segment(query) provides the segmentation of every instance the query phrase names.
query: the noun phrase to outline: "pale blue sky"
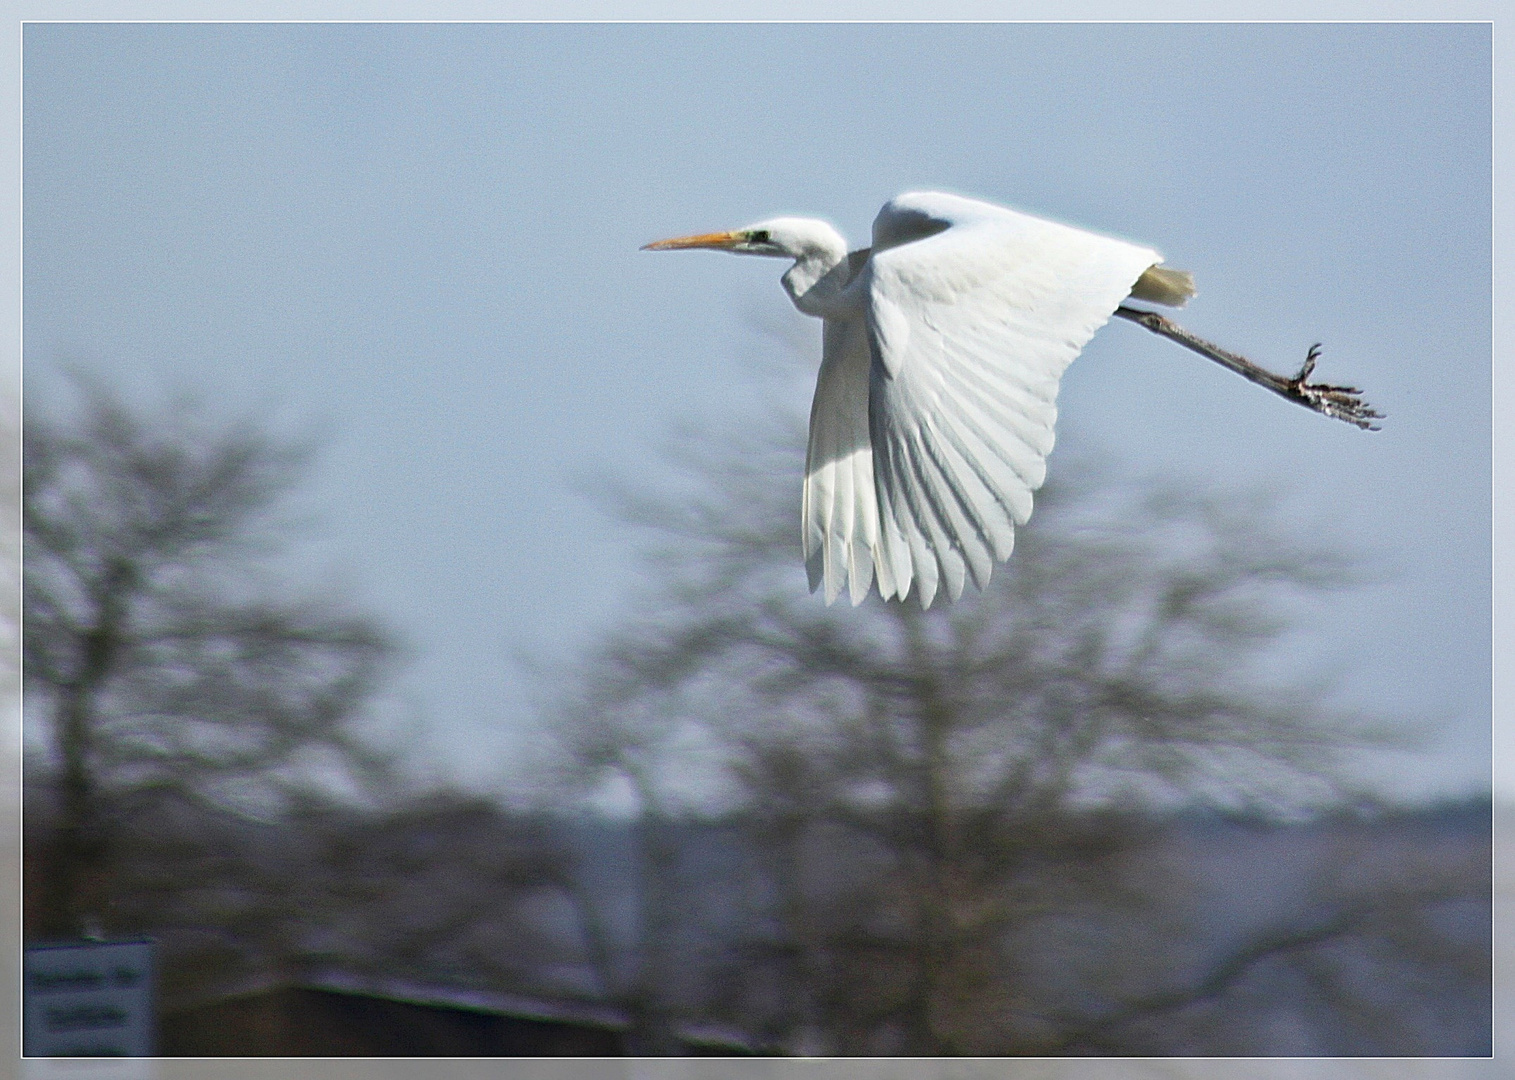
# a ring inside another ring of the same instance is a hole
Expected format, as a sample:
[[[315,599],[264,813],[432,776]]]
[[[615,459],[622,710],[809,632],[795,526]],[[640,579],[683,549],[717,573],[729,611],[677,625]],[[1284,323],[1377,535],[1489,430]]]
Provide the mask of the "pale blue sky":
[[[320,510],[319,558],[408,638],[414,654],[398,685],[426,718],[436,759],[480,781],[504,770],[533,713],[511,655],[568,656],[619,611],[635,581],[633,537],[573,490],[574,477],[650,462],[660,435],[680,419],[733,412],[761,391],[745,369],[762,343],[753,315],[789,318],[776,261],[639,254],[646,240],[795,212],[829,217],[859,244],[878,205],[898,191],[939,186],[1151,243],[1200,282],[1184,325],[1282,370],[1324,340],[1323,377],[1361,385],[1390,421],[1374,436],[1313,416],[1127,324],[1106,328],[1064,379],[1058,460],[1101,455],[1129,469],[1285,488],[1292,509],[1376,561],[1382,580],[1317,614],[1312,627],[1322,651],[1341,661],[1343,702],[1439,724],[1437,750],[1384,777],[1391,791],[1467,790],[1487,782],[1490,693],[1490,31],[1484,25],[940,26],[291,25],[29,25],[25,39],[25,351],[27,392],[47,401],[63,361],[102,369],[137,393],[192,384],[233,410],[272,400],[288,420],[329,423],[333,439],[306,502]]]

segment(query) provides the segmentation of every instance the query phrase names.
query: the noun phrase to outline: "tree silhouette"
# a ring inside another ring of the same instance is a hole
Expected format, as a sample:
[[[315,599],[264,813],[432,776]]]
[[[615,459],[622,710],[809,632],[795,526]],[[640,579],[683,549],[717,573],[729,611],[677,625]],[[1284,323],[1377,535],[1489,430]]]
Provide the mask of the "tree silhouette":
[[[73,936],[108,924],[108,882],[113,834],[109,802],[124,792],[156,792],[272,814],[311,791],[375,774],[384,761],[359,731],[362,710],[393,647],[388,635],[371,617],[345,612],[328,597],[285,597],[259,570],[278,547],[275,512],[309,460],[309,447],[278,442],[250,422],[217,422],[185,400],[156,412],[135,411],[101,383],[79,378],[79,407],[66,420],[49,419],[30,409],[24,420],[24,653],[29,708],[43,733],[54,796],[36,927],[45,936]]]
[[[1128,1022],[1064,1007],[1042,969],[1049,927],[1142,922],[1128,949],[1159,948],[1182,928],[1152,923],[1175,879],[1153,846],[1155,811],[1196,804],[1251,815],[1364,802],[1343,768],[1352,751],[1397,737],[1393,728],[1327,710],[1318,681],[1267,675],[1289,631],[1292,602],[1351,583],[1351,561],[1283,525],[1269,498],[1069,477],[1041,494],[1036,521],[1019,533],[1016,553],[983,594],[924,613],[913,600],[828,608],[805,591],[795,515],[802,433],[792,425],[687,438],[675,454],[686,475],[673,498],[617,492],[617,510],[655,536],[649,555],[663,576],[640,614],[609,635],[564,703],[558,730],[585,784],[619,775],[642,828],[642,927],[637,974],[620,984],[658,1045],[679,1002],[671,986],[670,925],[678,921],[674,855],[663,840],[681,815],[725,811],[747,823],[776,885],[767,930],[754,930],[715,980],[734,1015],[807,1052],[913,1054],[1074,1052]],[[1170,1003],[1134,986],[1129,1019]],[[1124,992],[1102,953],[1101,991]],[[1063,953],[1071,967],[1096,963],[1082,944]],[[1136,965],[1151,975],[1156,953]]]

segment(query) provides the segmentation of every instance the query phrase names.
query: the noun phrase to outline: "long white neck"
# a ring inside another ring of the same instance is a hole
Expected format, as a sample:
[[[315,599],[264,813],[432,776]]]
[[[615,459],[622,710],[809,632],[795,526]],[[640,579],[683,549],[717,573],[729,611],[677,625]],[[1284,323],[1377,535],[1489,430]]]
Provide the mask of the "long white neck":
[[[806,220],[803,235],[788,238],[789,253],[795,257],[795,263],[782,277],[782,283],[799,311],[823,318],[839,310],[840,294],[847,281],[848,274],[846,241],[836,230],[824,222]]]

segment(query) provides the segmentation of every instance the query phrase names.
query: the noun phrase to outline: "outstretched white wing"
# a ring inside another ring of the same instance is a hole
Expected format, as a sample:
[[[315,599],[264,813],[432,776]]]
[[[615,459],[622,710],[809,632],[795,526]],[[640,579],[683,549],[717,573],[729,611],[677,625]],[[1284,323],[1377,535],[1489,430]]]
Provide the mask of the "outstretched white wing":
[[[926,607],[942,586],[957,599],[967,579],[986,586],[995,562],[1011,555],[1015,526],[1027,521],[1053,445],[1057,387],[1066,367],[1159,257],[1155,251],[991,205],[936,193],[900,196],[885,206],[874,223],[874,253],[855,286],[866,289],[866,331],[869,349],[867,438],[858,430],[857,343],[848,338],[831,350],[832,327],[815,408],[827,394],[826,439],[852,450],[837,458],[837,493],[845,472],[852,486],[850,499],[832,495],[832,517],[813,518],[812,482],[807,480],[807,555],[818,550],[829,601],[837,590],[830,567],[843,558],[856,600],[863,544],[873,557],[882,595],[906,597],[914,582]],[[877,538],[857,524],[877,500]],[[859,479],[861,463],[871,456],[873,491]],[[811,458],[816,461],[816,418],[812,416]],[[818,525],[824,542],[812,549],[811,538]]]
[[[802,502],[803,548],[811,590],[823,586],[826,603],[833,602],[845,584],[854,606],[865,598],[873,580],[878,538],[878,515],[869,425],[869,389],[871,354],[862,306],[849,316],[825,319],[823,356],[812,406]],[[866,264],[867,249],[851,255],[854,271]],[[880,580],[881,592],[893,585],[886,573]]]

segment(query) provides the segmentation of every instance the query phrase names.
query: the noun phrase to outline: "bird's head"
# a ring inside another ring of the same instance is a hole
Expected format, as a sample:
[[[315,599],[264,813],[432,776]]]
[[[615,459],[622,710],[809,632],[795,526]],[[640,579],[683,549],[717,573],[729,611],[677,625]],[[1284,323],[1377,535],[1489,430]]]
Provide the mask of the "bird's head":
[[[763,255],[799,259],[811,254],[829,253],[839,245],[845,254],[845,245],[832,226],[819,220],[800,218],[774,218],[731,231],[701,234],[658,241],[644,245],[642,250],[673,250],[706,249],[727,251],[740,254]]]

